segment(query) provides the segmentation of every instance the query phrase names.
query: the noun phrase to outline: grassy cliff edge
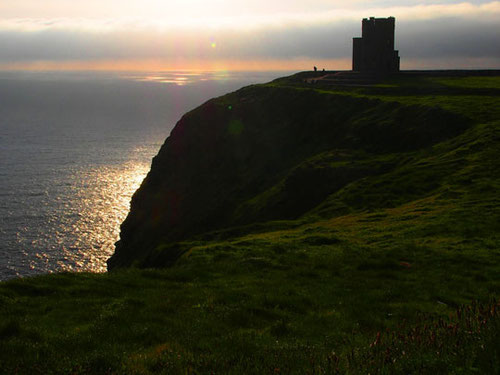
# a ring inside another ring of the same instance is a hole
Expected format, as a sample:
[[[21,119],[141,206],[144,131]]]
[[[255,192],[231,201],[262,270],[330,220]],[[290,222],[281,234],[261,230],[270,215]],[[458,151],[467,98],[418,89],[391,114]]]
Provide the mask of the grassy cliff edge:
[[[0,283],[0,369],[7,373],[114,373],[119,374],[188,373],[352,373],[496,373],[500,367],[500,315],[499,311],[500,271],[500,75],[487,76],[442,74],[398,75],[364,85],[342,85],[326,80],[308,84],[315,73],[303,73],[262,85],[251,86],[216,99],[183,116],[155,159],[151,171],[135,196],[108,274],[55,274]]]

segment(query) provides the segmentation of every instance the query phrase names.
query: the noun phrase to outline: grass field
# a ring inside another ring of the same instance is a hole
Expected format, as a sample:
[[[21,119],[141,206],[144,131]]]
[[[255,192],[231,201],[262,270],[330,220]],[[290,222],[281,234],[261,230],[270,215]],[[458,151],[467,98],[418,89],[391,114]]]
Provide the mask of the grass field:
[[[54,274],[0,283],[0,372],[7,374],[287,374],[388,374],[397,373],[447,374],[500,373],[500,123],[500,77],[421,78],[404,77],[390,80],[374,87],[311,87],[285,79],[257,87],[307,91],[341,97],[367,98],[400,105],[443,110],[466,119],[468,126],[456,136],[425,147],[405,151],[377,152],[328,150],[303,160],[276,184],[240,206],[235,215],[263,215],[271,218],[275,202],[299,199],[304,179],[311,181],[312,171],[321,171],[320,176],[339,176],[338,171],[351,170],[343,185],[333,192],[320,190],[323,198],[292,219],[271,220],[197,235],[176,244],[166,243],[158,246],[147,262],[158,263],[174,248],[182,250],[182,255],[172,267],[158,269],[140,268],[119,269],[107,274]],[[289,207],[280,205],[280,212],[288,212]]]

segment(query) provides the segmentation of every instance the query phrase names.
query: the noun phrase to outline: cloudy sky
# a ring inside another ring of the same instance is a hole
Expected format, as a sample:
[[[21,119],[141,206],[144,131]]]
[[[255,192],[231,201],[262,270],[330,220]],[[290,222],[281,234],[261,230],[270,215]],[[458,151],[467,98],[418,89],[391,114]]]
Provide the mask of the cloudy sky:
[[[351,0],[316,0],[310,1],[284,0],[74,0],[7,0],[0,2],[0,69],[128,69],[132,70],[171,69],[309,69],[311,64],[330,69],[350,69],[352,37],[361,35],[361,18],[396,16],[396,47],[400,52],[402,68],[500,68],[500,1],[478,0],[461,1],[437,0],[377,0],[373,1]]]

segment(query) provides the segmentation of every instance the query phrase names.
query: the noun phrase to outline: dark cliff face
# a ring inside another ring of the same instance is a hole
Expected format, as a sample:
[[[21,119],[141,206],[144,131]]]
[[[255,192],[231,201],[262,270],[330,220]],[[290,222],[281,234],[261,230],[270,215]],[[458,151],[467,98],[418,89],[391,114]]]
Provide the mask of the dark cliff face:
[[[121,236],[114,255],[108,260],[108,269],[138,265],[155,265],[145,261],[157,246],[184,240],[208,231],[267,220],[297,218],[315,207],[325,197],[353,180],[391,168],[391,164],[360,166],[350,161],[361,158],[375,160],[377,155],[406,152],[429,146],[461,132],[467,124],[463,119],[439,109],[416,106],[406,106],[396,103],[341,95],[323,94],[310,90],[262,86],[252,86],[210,101],[183,116],[153,161],[151,170],[132,200],[130,213],[121,228]],[[168,256],[162,260],[164,264],[175,260],[180,250],[173,246]],[[314,162],[315,155],[328,155],[320,162]],[[342,167],[332,167],[339,160],[345,162]]]

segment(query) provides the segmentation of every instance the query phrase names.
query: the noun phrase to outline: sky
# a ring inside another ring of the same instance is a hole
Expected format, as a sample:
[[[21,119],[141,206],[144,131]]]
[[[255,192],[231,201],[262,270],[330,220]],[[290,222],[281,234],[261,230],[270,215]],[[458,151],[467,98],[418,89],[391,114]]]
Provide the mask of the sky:
[[[400,51],[402,69],[455,68],[500,68],[500,1],[480,0],[459,1],[439,0],[377,0],[373,1],[351,0],[318,0],[310,1],[288,0],[84,0],[5,0],[0,2],[0,70],[60,70],[193,70],[281,70],[310,69],[313,65],[328,69],[351,69],[352,37],[361,36],[361,19],[368,17],[396,17],[396,48]]]

